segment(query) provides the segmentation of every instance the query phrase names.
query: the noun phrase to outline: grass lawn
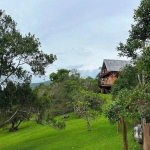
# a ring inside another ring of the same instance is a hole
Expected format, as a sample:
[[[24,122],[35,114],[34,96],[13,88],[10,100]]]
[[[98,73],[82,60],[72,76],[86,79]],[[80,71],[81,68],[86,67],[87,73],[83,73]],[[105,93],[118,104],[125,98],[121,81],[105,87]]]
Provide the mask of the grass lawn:
[[[86,123],[84,119],[80,119],[76,118],[73,114],[70,114],[70,118],[66,121],[66,129],[64,130],[56,130],[46,126],[44,126],[37,124],[33,121],[22,123],[18,131],[12,133],[5,129],[1,129],[0,132],[0,150],[73,150],[123,150],[122,138],[121,127],[120,128],[120,133],[116,133],[116,125],[111,125],[109,124],[107,119],[102,117],[99,120],[91,122],[91,131],[87,131]],[[128,126],[128,138],[129,150],[139,150],[139,144],[133,141],[132,135],[131,134],[132,128]]]

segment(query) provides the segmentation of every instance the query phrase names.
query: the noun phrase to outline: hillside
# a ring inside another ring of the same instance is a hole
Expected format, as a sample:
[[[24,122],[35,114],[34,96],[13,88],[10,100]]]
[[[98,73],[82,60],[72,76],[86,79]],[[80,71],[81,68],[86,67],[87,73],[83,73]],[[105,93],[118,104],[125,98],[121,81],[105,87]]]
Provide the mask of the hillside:
[[[100,118],[96,121],[91,122],[91,131],[87,131],[85,120],[76,118],[73,114],[69,114],[69,118],[66,122],[66,129],[64,130],[55,130],[47,126],[45,126],[37,124],[33,121],[22,123],[18,131],[13,133],[8,132],[8,130],[4,129],[0,129],[0,149],[3,150],[72,150],[70,149],[79,150],[122,150],[123,148],[122,140],[121,125],[120,128],[120,133],[116,133],[116,125],[111,125],[109,124],[107,119],[102,117]],[[128,136],[129,150],[139,150],[139,144],[133,141],[132,135],[131,133],[132,129],[130,125],[128,123],[127,129],[128,127]],[[57,118],[60,119],[61,117]]]

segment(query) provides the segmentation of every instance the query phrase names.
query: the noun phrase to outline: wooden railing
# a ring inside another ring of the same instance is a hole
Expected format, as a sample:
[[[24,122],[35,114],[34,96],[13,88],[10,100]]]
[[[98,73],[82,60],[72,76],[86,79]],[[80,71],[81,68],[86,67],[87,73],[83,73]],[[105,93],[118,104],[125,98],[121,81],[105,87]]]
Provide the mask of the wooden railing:
[[[112,85],[113,83],[113,81],[108,80],[106,81],[102,81],[101,84],[104,85]]]
[[[114,82],[116,78],[104,78],[101,82],[102,85],[113,85]]]

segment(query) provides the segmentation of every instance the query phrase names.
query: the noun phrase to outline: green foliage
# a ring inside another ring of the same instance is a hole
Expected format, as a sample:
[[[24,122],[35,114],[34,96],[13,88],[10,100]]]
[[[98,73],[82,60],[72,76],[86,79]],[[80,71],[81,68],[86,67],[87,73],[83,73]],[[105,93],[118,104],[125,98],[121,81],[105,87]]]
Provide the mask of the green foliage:
[[[119,75],[119,76],[114,83],[114,84],[111,89],[112,98],[115,99],[119,91],[126,88],[129,89],[130,89],[137,85],[138,83],[138,71],[137,67],[130,64],[128,65],[127,65],[124,67]]]
[[[149,45],[150,31],[150,27],[149,29],[150,23],[150,1],[148,0],[142,0],[139,7],[134,12],[134,17],[135,24],[131,26],[131,30],[129,32],[129,38],[127,40],[126,44],[120,43],[117,49],[119,51],[119,55],[121,56],[125,56],[130,57],[134,59],[137,58],[137,57],[140,53],[144,51],[145,47]]]
[[[148,121],[150,118],[149,111],[148,107],[149,109],[150,103],[150,95],[149,86],[145,85],[147,86],[137,86],[133,89],[129,91],[128,90],[128,94],[127,98],[130,99],[130,108],[131,112],[130,115],[135,115],[139,117],[140,119],[143,118],[147,119]]]
[[[39,50],[40,44],[39,39],[35,38],[35,36],[29,33],[23,37],[20,32],[16,29],[17,24],[10,16],[5,14],[4,11],[0,10],[0,58],[0,62],[1,66],[0,67],[0,85],[5,87],[8,81],[17,82],[25,82],[27,78],[31,76],[32,74],[41,76],[45,74],[45,69],[48,65],[54,63],[52,62],[56,60],[56,56],[55,56],[51,54],[50,55],[46,54]],[[31,71],[25,71],[27,70],[23,68],[25,66],[23,65],[27,65],[30,67]]]
[[[51,72],[50,77],[53,81],[53,84],[50,85],[49,90],[49,94],[51,95],[52,99],[52,106],[50,110],[51,110],[52,116],[61,115],[69,112],[73,112],[73,94],[78,91],[83,90],[89,91],[98,92],[97,80],[90,77],[88,77],[85,79],[80,78],[80,75],[76,69],[69,70],[63,69],[61,69],[56,72],[58,73],[52,73]]]
[[[114,123],[120,120],[122,116],[123,117],[128,116],[129,112],[129,108],[130,104],[131,101],[127,98],[128,96],[128,90],[126,89],[122,89],[122,91],[121,89],[119,93],[118,91],[118,94],[114,102],[113,100],[109,105],[108,104],[104,111],[104,115],[108,118],[111,123]]]
[[[43,96],[43,93],[46,92],[49,100],[50,101],[46,103],[48,104],[49,103],[50,104],[48,110],[47,108],[42,112],[44,113],[39,113],[40,120],[43,120],[42,117],[45,118],[48,113],[51,117],[49,118],[53,118],[53,116],[56,116],[65,114],[74,111],[75,97],[76,93],[84,91],[88,94],[88,96],[83,98],[88,98],[88,103],[91,105],[87,105],[88,107],[87,113],[82,113],[85,115],[83,116],[88,115],[88,118],[96,119],[96,118],[98,115],[98,113],[96,112],[100,111],[101,106],[101,102],[97,100],[99,100],[99,96],[97,93],[98,91],[97,80],[90,77],[88,77],[85,79],[80,78],[80,75],[77,70],[74,69],[72,70],[61,69],[56,72],[58,73],[52,73],[51,72],[50,77],[53,82],[53,83],[48,86],[40,85],[40,86],[36,88],[40,101]],[[82,107],[84,105],[83,103]],[[41,104],[40,107],[42,106]]]
[[[68,77],[70,70],[64,69],[60,69],[56,72],[58,73],[54,73],[54,72],[49,75],[51,76],[49,76],[51,81],[56,82],[60,82],[64,80]]]
[[[133,88],[129,90],[130,89],[123,89],[118,92],[117,96],[113,102],[106,106],[104,113],[107,118],[108,116],[109,121],[113,123],[114,123],[120,119],[122,117],[127,117],[131,119],[133,123],[134,122],[138,123],[140,122],[142,118],[147,118],[145,119],[150,120],[150,112],[148,108],[149,108],[150,104],[150,95],[149,86],[145,86],[147,87],[137,85]]]
[[[150,61],[150,48],[149,44],[150,34],[150,27],[149,29],[150,23],[150,1],[148,0],[141,0],[140,6],[134,11],[134,17],[135,24],[131,26],[131,30],[129,32],[129,37],[127,40],[126,44],[122,44],[121,42],[117,48],[118,52],[119,50],[119,55],[122,56],[126,56],[136,60],[134,63],[134,67],[131,68],[133,72],[132,71],[131,75],[127,74],[123,71],[123,74],[127,75],[126,77],[124,76],[121,80],[121,75],[117,82],[117,79],[112,90],[112,92],[114,97],[117,97],[118,93],[117,91],[118,91],[122,88],[127,88],[128,91],[126,97],[125,95],[126,99],[127,100],[131,99],[131,104],[132,112],[131,110],[130,115],[132,114],[136,114],[140,117],[144,117],[148,118],[149,111],[146,109],[149,105],[149,98],[150,100],[149,92],[150,94],[149,87],[150,71],[149,67]],[[135,80],[134,78],[135,75]],[[138,83],[137,81],[138,78]]]
[[[46,120],[46,125],[51,127],[55,129],[60,129],[58,130],[63,129],[65,129],[66,125],[65,122],[61,121],[62,122],[58,121],[55,121],[57,120],[51,117],[50,118],[50,114],[48,114]]]
[[[100,72],[96,75],[97,84],[100,88],[101,85],[101,80],[100,76],[101,72]]]
[[[108,103],[112,102],[112,95],[110,94],[103,94],[101,93],[100,95],[103,100]]]
[[[37,95],[34,93],[30,87],[29,83],[19,84],[16,85],[12,82],[8,82],[7,86],[2,90],[1,89],[0,95],[1,99],[0,100],[0,115],[4,117],[3,118],[1,121],[0,128],[6,126],[4,125],[10,124],[12,125],[10,129],[10,131],[15,131],[19,128],[18,127],[22,121],[26,121],[29,120],[33,113],[33,111],[35,107],[35,103],[37,99]]]
[[[90,77],[85,78],[87,79],[83,79],[83,84],[82,82],[83,86],[83,90],[84,89],[87,91],[95,92],[98,93],[99,92],[99,88],[97,83],[97,79],[94,79]]]
[[[51,102],[51,98],[48,92],[48,86],[44,85],[45,84],[40,84],[40,86],[35,88],[34,90],[33,88],[34,94],[35,92],[38,96],[35,106],[36,106],[36,119],[37,123],[42,124],[43,124],[43,120],[44,120],[48,112],[47,112],[50,108]]]
[[[17,24],[10,16],[5,14],[4,11],[0,10],[0,67],[0,98],[1,96],[0,103],[0,114],[2,115],[2,119],[3,123],[0,126],[1,128],[7,124],[11,123],[12,125],[11,129],[16,130],[22,121],[29,120],[32,113],[36,110],[36,106],[39,102],[37,103],[37,97],[35,92],[33,92],[29,85],[32,75],[36,75],[40,76],[45,75],[45,68],[51,64],[56,60],[56,56],[51,54],[45,54],[39,49],[40,45],[39,39],[35,38],[35,36],[29,33],[24,36],[16,29]],[[28,72],[24,67],[27,66],[30,68]],[[43,101],[46,101],[44,96]],[[40,102],[41,105],[45,102]]]
[[[76,92],[75,91],[73,98],[74,102],[73,100],[74,110],[75,114],[76,114],[80,117],[84,117],[86,119],[87,127],[89,131],[91,130],[90,123],[90,119],[91,119],[95,120],[99,115],[98,111],[99,113],[101,109],[102,101],[100,96],[101,95],[96,93],[83,90],[80,91]]]
[[[51,111],[52,115],[56,116],[57,115],[61,115],[66,113],[71,112],[73,111],[72,100],[72,93],[74,90],[78,90],[80,88],[79,83],[80,82],[76,79],[77,80],[68,79],[66,80],[61,82],[55,83],[51,85],[50,86],[49,92],[52,98],[52,104]]]
[[[148,83],[150,78],[150,47],[146,47],[141,56],[138,60],[137,65],[140,71],[141,73],[142,71],[142,73],[145,77],[144,81],[145,79],[145,83]]]

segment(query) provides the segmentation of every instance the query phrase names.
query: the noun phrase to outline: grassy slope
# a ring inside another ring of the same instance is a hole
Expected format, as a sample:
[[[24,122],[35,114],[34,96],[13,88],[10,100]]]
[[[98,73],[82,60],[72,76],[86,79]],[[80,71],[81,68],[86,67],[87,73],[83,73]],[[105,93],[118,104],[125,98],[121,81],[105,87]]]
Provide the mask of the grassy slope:
[[[94,122],[91,122],[91,129],[93,129],[89,132],[87,131],[86,124],[84,119],[76,119],[72,113],[70,117],[66,122],[66,126],[67,125],[65,130],[55,130],[49,127],[45,126],[39,125],[32,121],[24,123],[21,125],[18,131],[14,133],[10,133],[6,130],[1,129],[0,132],[0,150],[72,150],[70,149],[79,150],[123,150],[122,141],[122,136],[121,132],[117,134],[116,131],[116,125],[110,125],[106,119],[102,117],[98,120]],[[132,128],[128,127],[129,150],[138,150],[139,144],[134,142],[132,137],[131,134],[131,129]]]

